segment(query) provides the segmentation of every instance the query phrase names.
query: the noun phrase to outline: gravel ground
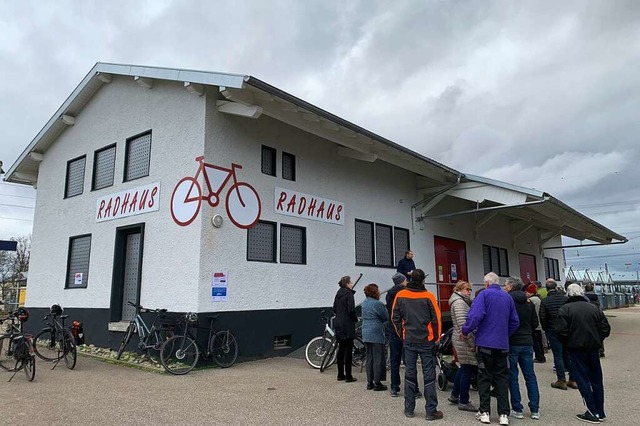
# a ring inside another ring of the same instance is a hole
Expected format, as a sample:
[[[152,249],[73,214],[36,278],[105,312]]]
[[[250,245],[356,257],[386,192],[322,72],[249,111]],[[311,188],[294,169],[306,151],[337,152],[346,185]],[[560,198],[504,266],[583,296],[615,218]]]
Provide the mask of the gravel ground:
[[[418,400],[415,419],[406,419],[402,413],[402,398],[391,398],[388,393],[367,391],[364,373],[357,372],[358,382],[350,384],[335,381],[335,366],[323,374],[309,367],[304,360],[295,357],[277,358],[239,364],[227,369],[213,369],[197,371],[181,377],[147,372],[108,364],[86,357],[79,357],[76,370],[70,371],[60,365],[53,371],[47,363],[38,360],[36,379],[30,384],[21,372],[8,384],[9,373],[0,373],[0,416],[5,424],[56,425],[106,425],[121,424],[134,425],[167,424],[317,425],[340,424],[424,424],[424,400]],[[640,425],[640,399],[637,367],[640,363],[640,307],[607,311],[614,332],[606,342],[607,356],[603,361],[608,418],[605,424]],[[541,393],[541,421],[511,419],[511,425],[548,425],[581,424],[575,417],[576,413],[585,411],[578,390],[561,391],[549,387],[554,378],[551,362],[535,365]],[[447,393],[439,392],[440,406],[446,417],[438,425],[476,425],[472,413],[461,412],[446,402]],[[472,402],[477,403],[477,394],[472,391]]]

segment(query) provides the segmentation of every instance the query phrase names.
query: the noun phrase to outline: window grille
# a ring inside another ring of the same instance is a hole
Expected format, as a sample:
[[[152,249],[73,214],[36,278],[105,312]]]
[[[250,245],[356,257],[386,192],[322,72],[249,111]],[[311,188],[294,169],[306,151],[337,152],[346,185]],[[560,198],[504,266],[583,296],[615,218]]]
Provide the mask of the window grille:
[[[272,222],[259,221],[255,226],[247,230],[247,261],[276,262],[276,224]]]
[[[394,238],[395,260],[395,265],[405,256],[405,252],[408,251],[410,246],[409,241],[409,231],[406,229],[394,227]]]
[[[276,176],[276,150],[273,148],[262,145],[261,165],[262,173],[267,175]]]
[[[69,244],[68,261],[68,270],[66,284],[66,288],[72,288],[87,287],[89,274],[89,265],[91,246],[91,235],[84,235],[70,238]],[[82,274],[79,278],[77,285],[76,283],[76,274]]]
[[[356,257],[356,264],[365,265],[374,265],[374,248],[373,227],[373,223],[359,220],[355,220],[355,235]]]
[[[306,228],[282,224],[280,228],[280,263],[305,264],[306,262]]]
[[[393,266],[393,251],[392,230],[391,226],[376,224],[375,228],[376,232],[376,264],[379,266]]]
[[[283,152],[282,155],[282,179],[294,181],[296,180],[296,165],[295,156],[289,153]]]
[[[65,198],[76,196],[83,193],[86,156],[84,156],[79,158],[72,160],[67,163],[67,169],[65,191]]]
[[[95,152],[94,159],[93,190],[97,190],[108,187],[113,185],[114,181],[114,176],[116,152],[116,146],[112,144],[112,146],[104,148]]]
[[[127,140],[127,144],[125,166],[125,182],[143,177],[149,176],[150,164],[151,142],[151,133],[147,133],[147,134]]]

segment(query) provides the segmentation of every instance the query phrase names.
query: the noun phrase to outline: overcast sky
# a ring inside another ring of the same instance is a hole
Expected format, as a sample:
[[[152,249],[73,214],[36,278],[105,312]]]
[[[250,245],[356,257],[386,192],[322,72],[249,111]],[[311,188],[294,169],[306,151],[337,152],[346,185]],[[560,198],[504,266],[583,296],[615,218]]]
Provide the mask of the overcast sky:
[[[56,2],[0,0],[0,157],[6,171],[79,82],[97,61],[198,69],[249,74],[405,146],[462,171],[490,177],[546,191],[632,240],[620,246],[566,250],[568,264],[595,269],[608,267],[629,279],[640,266],[640,143],[640,1],[394,1],[160,1]],[[0,182],[0,239],[30,233],[35,190]]]

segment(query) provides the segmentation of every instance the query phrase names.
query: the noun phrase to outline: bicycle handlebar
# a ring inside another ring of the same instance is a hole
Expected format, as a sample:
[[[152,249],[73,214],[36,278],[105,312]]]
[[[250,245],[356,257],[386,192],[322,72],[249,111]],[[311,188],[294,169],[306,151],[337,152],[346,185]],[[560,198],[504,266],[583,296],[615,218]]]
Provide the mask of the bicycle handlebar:
[[[134,307],[142,312],[157,313],[163,313],[167,312],[167,309],[157,309],[145,308],[142,306],[138,304],[136,304],[130,301],[127,301],[127,304]]]

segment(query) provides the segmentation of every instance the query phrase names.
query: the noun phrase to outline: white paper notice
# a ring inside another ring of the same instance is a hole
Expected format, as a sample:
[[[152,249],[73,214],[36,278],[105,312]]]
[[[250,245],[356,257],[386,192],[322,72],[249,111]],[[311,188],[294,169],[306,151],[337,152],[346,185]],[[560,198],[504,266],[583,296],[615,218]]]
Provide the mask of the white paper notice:
[[[213,272],[212,287],[212,297],[213,301],[226,301],[228,296],[227,293],[228,277],[228,273],[225,271],[219,271],[217,272]]]

